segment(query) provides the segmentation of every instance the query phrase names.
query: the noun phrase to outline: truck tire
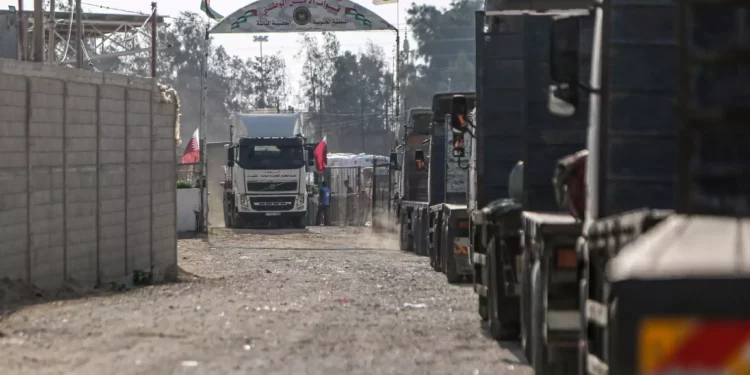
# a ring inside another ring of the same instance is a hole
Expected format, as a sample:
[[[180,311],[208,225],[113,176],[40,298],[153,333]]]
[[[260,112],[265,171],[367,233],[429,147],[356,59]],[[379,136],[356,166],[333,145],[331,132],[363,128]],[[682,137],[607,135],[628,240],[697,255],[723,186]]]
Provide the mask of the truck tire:
[[[437,219],[434,226],[434,231],[432,237],[433,240],[430,249],[430,263],[434,271],[438,272],[442,272],[443,268],[439,256],[439,252],[442,245],[442,237],[443,233],[442,228],[440,224],[442,218],[440,214],[437,214]]]
[[[541,266],[538,260],[533,263],[530,274],[531,292],[531,312],[530,331],[531,355],[529,359],[536,374],[541,375],[547,375],[548,362],[547,345],[545,341],[544,329],[545,323],[543,285],[542,286]]]
[[[443,228],[443,234],[442,249],[443,267],[448,283],[453,284],[460,282],[462,280],[462,276],[458,273],[456,265],[453,241],[450,230],[446,221]]]
[[[413,246],[411,234],[409,233],[407,219],[406,209],[402,209],[401,213],[400,226],[400,249],[403,251],[413,251]]]
[[[302,217],[294,219],[293,224],[294,228],[299,229],[305,229],[307,224],[307,216],[302,216]]]
[[[482,295],[478,296],[478,314],[479,314],[482,321],[488,321],[489,317],[488,310],[488,301],[487,297],[481,296]]]
[[[531,306],[531,284],[530,277],[531,271],[530,252],[523,248],[522,263],[523,270],[522,272],[521,289],[520,313],[521,323],[521,344],[526,358],[531,358],[531,346],[529,340],[530,336]]]
[[[519,337],[518,310],[512,305],[518,303],[511,298],[505,295],[504,281],[504,277],[496,244],[497,240],[493,237],[490,242],[487,253],[488,272],[489,280],[487,287],[487,307],[489,330],[492,337],[499,341],[512,340],[517,340]]]

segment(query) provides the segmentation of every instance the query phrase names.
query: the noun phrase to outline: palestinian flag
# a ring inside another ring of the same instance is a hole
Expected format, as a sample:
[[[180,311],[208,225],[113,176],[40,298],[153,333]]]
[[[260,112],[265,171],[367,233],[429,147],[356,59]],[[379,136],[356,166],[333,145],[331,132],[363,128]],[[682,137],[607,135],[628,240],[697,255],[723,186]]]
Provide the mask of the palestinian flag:
[[[358,12],[355,8],[345,8],[345,15],[349,15],[354,16],[356,17],[359,13]]]
[[[212,9],[210,5],[210,0],[202,0],[201,3],[200,9],[204,12],[205,12],[208,17],[216,21],[219,21],[224,18],[224,17]]]
[[[244,15],[239,18],[231,25],[231,29],[235,29],[239,28],[240,24],[245,23],[246,23],[248,18],[255,17],[257,17],[257,10],[255,9],[250,9],[245,12]]]

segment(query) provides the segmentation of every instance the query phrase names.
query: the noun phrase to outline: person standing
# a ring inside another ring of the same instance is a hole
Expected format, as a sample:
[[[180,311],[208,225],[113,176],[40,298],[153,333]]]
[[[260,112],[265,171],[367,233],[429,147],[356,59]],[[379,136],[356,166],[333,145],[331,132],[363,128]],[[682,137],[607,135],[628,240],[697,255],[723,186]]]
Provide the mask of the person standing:
[[[331,192],[329,188],[328,189],[327,184],[325,181],[321,183],[321,187],[319,195],[319,205],[317,213],[316,222],[317,225],[326,225],[329,220],[329,208],[330,204]]]
[[[351,223],[356,223],[355,207],[355,194],[352,188],[348,179],[344,181],[344,185],[346,189],[346,224],[348,225]]]

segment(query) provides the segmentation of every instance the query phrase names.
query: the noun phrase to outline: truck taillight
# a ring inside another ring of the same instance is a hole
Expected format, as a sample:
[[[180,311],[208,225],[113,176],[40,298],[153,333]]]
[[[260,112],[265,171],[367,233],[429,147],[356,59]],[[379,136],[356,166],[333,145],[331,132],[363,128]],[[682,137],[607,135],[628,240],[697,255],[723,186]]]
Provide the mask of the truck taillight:
[[[467,220],[460,220],[462,221],[458,221],[458,228],[461,229],[467,229],[469,226],[469,221]]]
[[[555,258],[556,258],[556,264],[558,268],[575,268],[577,265],[577,255],[574,249],[563,248],[557,250]]]

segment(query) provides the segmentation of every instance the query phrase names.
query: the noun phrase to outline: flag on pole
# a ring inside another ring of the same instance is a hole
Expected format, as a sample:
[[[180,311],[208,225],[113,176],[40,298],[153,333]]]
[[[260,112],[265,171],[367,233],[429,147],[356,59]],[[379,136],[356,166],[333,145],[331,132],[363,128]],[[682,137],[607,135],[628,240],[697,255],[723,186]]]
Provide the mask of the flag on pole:
[[[186,164],[192,164],[200,162],[200,148],[199,133],[199,129],[196,129],[192,137],[188,143],[186,147],[185,151],[181,159],[181,163]]]
[[[323,171],[327,164],[327,143],[325,135],[323,139],[317,146],[314,151],[314,156],[317,168],[319,172],[323,172]]]
[[[381,5],[394,4],[398,3],[398,0],[373,0],[373,4],[376,5]]]
[[[224,18],[224,17],[217,12],[212,9],[210,5],[210,0],[202,0],[201,3],[200,9],[204,12],[205,12],[208,17],[216,21],[219,21]]]

